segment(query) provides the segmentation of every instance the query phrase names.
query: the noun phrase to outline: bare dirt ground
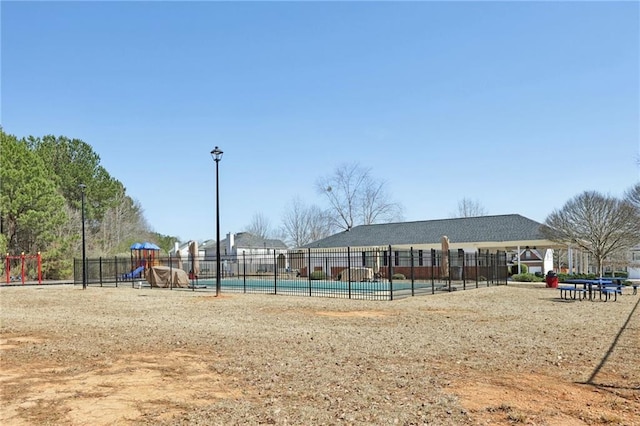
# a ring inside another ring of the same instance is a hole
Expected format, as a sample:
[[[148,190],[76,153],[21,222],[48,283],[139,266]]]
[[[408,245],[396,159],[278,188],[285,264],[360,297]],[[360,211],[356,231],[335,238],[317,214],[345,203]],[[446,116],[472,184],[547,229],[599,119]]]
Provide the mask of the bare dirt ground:
[[[533,285],[510,285],[382,302],[264,295],[226,295],[216,298],[207,293],[173,290],[55,286],[0,288],[1,425],[141,425],[146,424],[199,425],[266,424],[289,425],[334,424],[373,425],[395,424],[406,425],[640,425],[640,296],[628,292],[616,301],[560,301],[558,291]]]

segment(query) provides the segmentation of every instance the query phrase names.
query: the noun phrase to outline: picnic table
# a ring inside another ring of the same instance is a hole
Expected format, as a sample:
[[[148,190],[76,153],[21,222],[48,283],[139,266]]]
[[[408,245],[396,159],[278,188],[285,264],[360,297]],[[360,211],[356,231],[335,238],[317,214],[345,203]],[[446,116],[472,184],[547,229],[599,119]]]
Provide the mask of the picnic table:
[[[613,295],[615,300],[617,300],[617,295],[622,293],[621,287],[622,285],[622,278],[616,278],[612,279],[608,278],[598,278],[596,279],[574,279],[564,280],[561,284],[574,284],[573,289],[572,287],[560,285],[559,288],[561,292],[561,299],[572,295],[574,300],[577,295],[582,295],[581,299],[588,296],[589,300],[593,300],[596,291],[599,291],[601,301],[604,294],[606,302]],[[577,287],[582,284],[582,288]]]

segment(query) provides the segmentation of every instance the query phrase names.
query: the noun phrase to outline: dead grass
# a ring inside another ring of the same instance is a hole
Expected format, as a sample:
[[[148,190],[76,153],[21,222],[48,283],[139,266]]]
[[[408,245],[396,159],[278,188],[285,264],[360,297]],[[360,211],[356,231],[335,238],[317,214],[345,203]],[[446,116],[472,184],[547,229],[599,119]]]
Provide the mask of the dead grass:
[[[15,287],[1,289],[0,382],[2,386],[0,421],[3,425],[280,424],[525,425],[640,425],[640,343],[638,296],[624,295],[615,302],[561,302],[556,289],[511,285],[384,302],[261,295],[228,295],[218,298],[199,292],[121,288]]]

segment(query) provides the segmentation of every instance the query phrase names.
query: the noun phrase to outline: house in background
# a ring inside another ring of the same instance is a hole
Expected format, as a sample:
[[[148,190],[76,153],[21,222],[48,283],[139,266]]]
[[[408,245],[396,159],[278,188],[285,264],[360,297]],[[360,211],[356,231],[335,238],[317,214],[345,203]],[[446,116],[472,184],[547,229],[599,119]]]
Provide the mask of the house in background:
[[[550,270],[554,270],[553,259],[553,249],[543,249],[539,250],[535,247],[531,248],[527,246],[519,252],[514,251],[511,260],[512,264],[517,265],[518,261],[522,264],[527,266],[528,273],[535,274],[535,273],[544,274]]]
[[[169,251],[169,256],[174,257],[180,256],[183,259],[187,259],[189,256],[189,248],[193,241],[194,240],[189,241],[184,243],[175,242],[173,249]],[[204,256],[205,253],[199,243],[198,248],[199,256]]]
[[[635,280],[640,280],[640,245],[639,245],[632,248],[629,252],[629,265],[627,269],[628,273],[628,278]]]
[[[275,264],[279,270],[286,270],[289,266],[287,255],[288,248],[285,243],[278,239],[266,239],[247,232],[234,233],[227,233],[226,238],[220,241],[220,254],[223,261],[223,270],[229,274],[234,273],[231,269],[231,264],[243,265],[243,268],[249,268],[248,272],[273,272]],[[216,260],[216,246],[215,241],[211,240],[211,244],[206,244],[204,256],[205,260]],[[249,259],[248,263],[242,260],[244,254]]]

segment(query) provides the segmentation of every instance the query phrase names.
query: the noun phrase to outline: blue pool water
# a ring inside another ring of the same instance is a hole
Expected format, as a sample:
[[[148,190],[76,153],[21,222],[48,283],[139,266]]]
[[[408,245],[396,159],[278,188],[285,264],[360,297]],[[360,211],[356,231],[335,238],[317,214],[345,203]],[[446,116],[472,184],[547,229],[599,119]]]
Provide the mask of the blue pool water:
[[[278,280],[275,284],[273,279],[252,279],[232,278],[225,278],[221,280],[221,291],[272,292],[288,291],[297,293],[300,292],[323,292],[348,293],[349,291],[357,293],[370,293],[389,292],[391,288],[395,291],[410,290],[412,286],[411,281],[394,281],[391,287],[389,281],[361,282],[351,282],[320,280],[290,280],[292,279]],[[200,279],[194,283],[197,286],[204,286],[208,288],[214,288],[216,284],[215,279]],[[423,288],[431,288],[431,283],[422,283],[414,282],[414,289]]]

